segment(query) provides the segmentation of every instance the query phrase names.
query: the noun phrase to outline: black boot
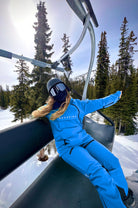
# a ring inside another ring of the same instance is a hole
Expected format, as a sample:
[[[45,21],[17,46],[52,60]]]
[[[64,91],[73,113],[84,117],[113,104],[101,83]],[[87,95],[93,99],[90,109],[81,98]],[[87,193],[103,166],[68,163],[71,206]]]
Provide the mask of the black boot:
[[[126,206],[126,207],[131,208],[133,208],[135,205],[135,201],[133,193],[133,192],[129,187],[128,191],[128,195],[125,197],[124,197],[123,201]]]
[[[121,197],[121,198],[123,202],[127,208],[133,208],[135,206],[135,202],[133,192],[129,187],[128,189],[128,193],[127,197],[123,189],[119,187],[117,187],[120,193]]]

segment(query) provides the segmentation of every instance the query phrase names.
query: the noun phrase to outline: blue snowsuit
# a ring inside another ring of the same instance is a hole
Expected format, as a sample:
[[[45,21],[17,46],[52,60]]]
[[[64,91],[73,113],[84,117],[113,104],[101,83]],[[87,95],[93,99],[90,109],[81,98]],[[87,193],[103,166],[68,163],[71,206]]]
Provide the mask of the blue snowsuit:
[[[104,208],[126,208],[122,201],[117,186],[123,188],[127,196],[128,190],[128,186],[120,165],[119,160],[106,148],[103,145],[96,141],[83,129],[83,119],[86,114],[93,112],[100,109],[108,107],[116,103],[119,99],[121,92],[117,91],[116,93],[108,96],[104,98],[93,100],[85,100],[71,99],[70,103],[65,113],[54,121],[50,120],[50,115],[56,111],[52,110],[46,117],[48,117],[50,121],[58,153],[63,159],[65,161],[78,170],[87,177],[96,188],[98,192]]]

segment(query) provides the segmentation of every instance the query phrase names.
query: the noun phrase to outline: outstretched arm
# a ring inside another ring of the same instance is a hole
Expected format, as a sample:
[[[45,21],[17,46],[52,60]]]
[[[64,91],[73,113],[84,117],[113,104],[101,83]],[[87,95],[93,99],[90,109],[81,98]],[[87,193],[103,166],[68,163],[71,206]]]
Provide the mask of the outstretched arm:
[[[89,100],[87,99],[83,101],[78,102],[78,107],[80,104],[80,108],[82,108],[82,109],[85,113],[86,114],[99,110],[105,108],[109,107],[113,105],[121,98],[122,92],[123,91],[117,91],[117,92],[106,97],[98,99],[93,100]]]
[[[122,93],[122,91],[117,91],[117,92],[108,96],[98,100],[100,101],[98,102],[102,102],[103,106],[102,108],[106,108],[111,106],[115,104],[121,97]]]

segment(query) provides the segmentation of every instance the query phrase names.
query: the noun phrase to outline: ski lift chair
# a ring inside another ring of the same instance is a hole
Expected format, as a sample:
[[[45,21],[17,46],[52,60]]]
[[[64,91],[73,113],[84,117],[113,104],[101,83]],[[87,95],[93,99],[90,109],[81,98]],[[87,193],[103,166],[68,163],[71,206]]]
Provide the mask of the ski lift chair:
[[[87,116],[85,116],[84,121],[84,128],[88,134],[89,134],[96,140],[102,144],[106,147],[111,151],[112,151],[113,143],[114,142],[115,128],[114,123],[110,120],[112,119],[110,119],[99,111],[98,113],[103,117],[104,117],[104,119],[110,123],[110,125],[105,124],[101,124],[97,122],[96,122]]]
[[[81,208],[101,208],[103,207],[97,192],[95,188],[86,177],[63,161],[62,159],[57,156],[49,165],[29,187],[11,206],[11,208],[24,208],[28,207],[39,208]],[[0,175],[1,179],[11,172],[15,169],[52,140],[53,138],[52,132],[48,121],[44,121],[39,119],[13,127],[0,133],[0,162],[1,166]],[[91,41],[91,58],[83,93],[82,99],[85,99],[90,76],[94,59],[95,47],[95,37],[93,27],[90,21],[90,16],[97,28],[98,24],[89,0],[66,0],[67,2],[83,23],[84,27],[81,35],[75,46],[71,50],[52,65],[32,59],[21,56],[2,50],[0,50],[0,56],[8,58],[20,58],[29,61],[35,65],[43,67],[48,67],[67,73],[64,69],[58,66],[61,61],[77,49],[84,37],[87,29],[89,30]],[[99,111],[98,111],[104,118],[108,120],[111,125],[98,124],[86,116],[84,120],[84,127],[89,134],[104,145],[111,151],[112,149],[114,134],[114,126],[113,122]],[[86,8],[84,8],[83,3],[85,4]]]

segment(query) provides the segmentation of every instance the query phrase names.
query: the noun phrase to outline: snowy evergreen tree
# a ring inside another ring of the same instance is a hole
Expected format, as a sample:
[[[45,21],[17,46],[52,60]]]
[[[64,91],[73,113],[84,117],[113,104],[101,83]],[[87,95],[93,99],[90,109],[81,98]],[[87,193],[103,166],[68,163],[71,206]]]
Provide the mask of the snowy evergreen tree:
[[[109,74],[109,62],[110,64],[109,57],[108,49],[107,44],[106,33],[105,31],[101,33],[101,39],[98,46],[99,46],[99,49],[97,59],[97,68],[95,82],[96,96],[97,98],[104,97],[105,95],[106,89],[108,84]]]
[[[51,45],[49,44],[51,37],[52,32],[48,24],[46,7],[45,6],[45,2],[40,1],[38,5],[37,6],[37,12],[36,14],[37,22],[34,23],[35,35],[35,40],[34,38],[36,54],[35,55],[35,59],[39,60],[44,62],[51,63],[51,57],[54,52],[51,52],[52,48],[53,48],[53,44]],[[35,103],[36,104],[32,103],[33,109],[44,104],[46,99],[48,96],[48,94],[46,88],[46,84],[49,78],[49,77],[46,73],[46,72],[50,72],[52,71],[48,68],[37,67],[35,66],[32,72],[32,82],[33,86],[31,90],[32,96],[36,98],[34,99]]]
[[[28,86],[29,78],[29,68],[26,64],[24,60],[20,60],[18,61],[16,66],[17,70],[14,72],[17,72],[18,76],[17,78],[19,82],[19,84],[14,86],[13,85],[13,89],[11,93],[10,100],[11,111],[14,113],[14,119],[13,121],[21,120],[22,123],[23,121],[23,119],[27,117],[30,112],[30,108],[28,96],[27,98],[26,93],[29,89],[29,84]]]

